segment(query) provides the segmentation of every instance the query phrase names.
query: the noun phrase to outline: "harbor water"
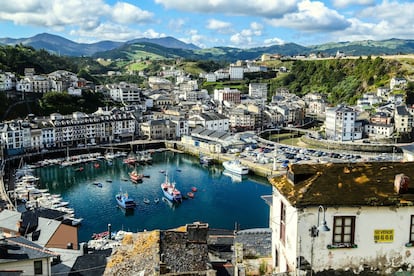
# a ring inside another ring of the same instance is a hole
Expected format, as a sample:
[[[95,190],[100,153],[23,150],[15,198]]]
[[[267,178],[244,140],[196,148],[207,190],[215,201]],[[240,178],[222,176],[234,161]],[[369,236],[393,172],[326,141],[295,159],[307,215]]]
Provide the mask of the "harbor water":
[[[152,164],[136,165],[136,171],[145,175],[142,182],[136,184],[130,181],[128,173],[135,169],[130,165],[124,164],[122,158],[113,159],[112,165],[104,160],[82,164],[83,170],[73,166],[62,167],[57,165],[36,169],[36,175],[40,177],[40,187],[49,189],[50,194],[60,194],[64,201],[69,201],[69,207],[74,208],[76,217],[84,219],[79,229],[79,242],[88,241],[94,233],[99,233],[107,230],[110,223],[112,231],[122,230],[135,232],[158,229],[164,230],[173,228],[198,221],[208,223],[211,228],[234,229],[236,225],[241,229],[269,226],[269,207],[260,197],[271,194],[271,187],[267,179],[250,175],[241,179],[224,171],[221,165],[214,165],[207,167],[199,164],[198,158],[183,154],[166,151],[153,154]],[[177,187],[184,196],[195,187],[194,198],[190,198],[177,205],[163,199],[163,195],[160,185],[165,179],[166,172],[171,181],[175,181]],[[121,190],[137,201],[137,207],[131,211],[126,211],[116,205],[115,195]],[[145,204],[144,199],[150,199]]]

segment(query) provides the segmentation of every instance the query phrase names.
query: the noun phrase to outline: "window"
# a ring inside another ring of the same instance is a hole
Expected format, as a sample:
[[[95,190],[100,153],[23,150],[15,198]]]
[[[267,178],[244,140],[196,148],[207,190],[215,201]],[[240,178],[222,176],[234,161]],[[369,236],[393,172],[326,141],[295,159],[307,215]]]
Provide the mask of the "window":
[[[333,245],[342,244],[354,244],[355,230],[355,217],[353,216],[335,216],[334,219],[333,240]]]
[[[40,261],[34,261],[34,272],[36,275],[41,274],[39,275],[43,274],[42,263],[41,259]]]
[[[412,243],[414,242],[414,215],[411,216],[410,227],[410,236],[409,240],[411,244]]]
[[[280,239],[283,244],[285,244],[285,240],[286,226],[286,207],[283,202],[281,202],[280,215]]]

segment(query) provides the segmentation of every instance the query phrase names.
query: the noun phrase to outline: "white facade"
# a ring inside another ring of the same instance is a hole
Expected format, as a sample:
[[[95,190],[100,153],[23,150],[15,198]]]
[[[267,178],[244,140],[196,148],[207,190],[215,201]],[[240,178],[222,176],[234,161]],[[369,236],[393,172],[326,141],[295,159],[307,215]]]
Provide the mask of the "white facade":
[[[405,246],[409,243],[410,231],[410,222],[414,213],[414,207],[402,207],[395,210],[385,207],[339,207],[325,209],[325,216],[327,225],[331,230],[327,232],[319,232],[317,237],[310,237],[310,229],[313,225],[317,225],[318,213],[318,207],[300,209],[290,206],[276,191],[273,197],[272,219],[276,221],[272,222],[272,252],[278,252],[272,256],[279,259],[273,259],[277,272],[297,271],[300,266],[296,258],[302,255],[304,260],[310,263],[312,268],[315,272],[331,269],[335,270],[352,268],[361,270],[363,265],[376,266],[393,266],[395,261],[401,265],[405,263],[414,264],[414,258],[412,254],[400,254],[404,252],[412,252],[411,246]],[[353,243],[340,245],[333,244],[334,217],[349,217],[354,219],[355,234]],[[375,242],[375,237],[379,230],[393,233],[393,241],[381,242]],[[281,240],[280,214],[282,202],[286,209],[285,240]],[[319,219],[323,220],[323,213],[319,212]]]
[[[319,169],[311,171],[316,167],[302,168],[298,165],[293,170],[298,169],[299,175],[292,176],[292,166],[288,170],[288,178],[295,179],[293,183],[286,180],[285,176],[271,180],[274,185],[271,200],[266,199],[271,207],[269,222],[272,232],[272,256],[275,273],[289,273],[296,275],[304,275],[312,269],[314,273],[321,272],[339,275],[345,271],[360,272],[365,269],[374,271],[380,275],[391,275],[398,270],[412,271],[414,243],[414,210],[412,193],[409,189],[397,192],[402,185],[395,189],[395,183],[402,183],[397,180],[398,171],[410,179],[414,176],[411,172],[412,164],[398,164],[390,163],[356,163],[350,166],[343,164],[316,165]],[[327,226],[322,230],[325,221]]]
[[[231,65],[229,69],[229,73],[231,81],[232,80],[242,80],[244,77],[244,67],[242,66],[233,66]]]
[[[267,99],[267,95],[268,89],[267,83],[249,83],[249,96],[253,98],[258,98]]]
[[[4,73],[0,73],[0,91],[6,91],[11,90],[16,86],[15,79],[15,75],[9,72],[2,72]]]
[[[343,141],[350,141],[357,140],[362,138],[362,130],[356,126],[356,117],[357,115],[355,111],[348,107],[342,106],[337,106],[337,107],[326,109],[326,118],[325,123],[326,137],[328,140]]]
[[[392,90],[398,88],[404,88],[407,84],[407,80],[404,78],[399,78],[393,77],[392,79],[391,77],[390,84],[390,89]]]

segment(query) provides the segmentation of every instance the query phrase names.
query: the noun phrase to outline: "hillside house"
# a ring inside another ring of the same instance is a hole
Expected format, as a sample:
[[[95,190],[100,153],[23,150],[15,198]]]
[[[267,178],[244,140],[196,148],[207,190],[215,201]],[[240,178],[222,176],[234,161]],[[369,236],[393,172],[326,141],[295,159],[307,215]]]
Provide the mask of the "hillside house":
[[[374,162],[376,163],[341,163],[298,165],[289,165],[286,175],[270,179],[273,186],[272,196],[264,197],[270,206],[270,214],[269,223],[272,230],[272,253],[275,272],[305,273],[314,272],[334,273],[372,271],[383,275],[411,269],[414,262],[414,190],[409,182],[414,178],[413,163]]]

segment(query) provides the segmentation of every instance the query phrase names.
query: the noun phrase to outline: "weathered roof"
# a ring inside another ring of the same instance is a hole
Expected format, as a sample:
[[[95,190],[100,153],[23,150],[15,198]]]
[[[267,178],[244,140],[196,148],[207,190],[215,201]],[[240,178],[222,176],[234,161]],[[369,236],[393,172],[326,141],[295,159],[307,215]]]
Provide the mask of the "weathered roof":
[[[413,162],[400,163],[398,162],[374,162],[370,163],[340,163],[318,164],[293,164],[288,167],[288,171],[286,175],[270,179],[271,184],[276,187],[283,196],[294,206],[299,207],[323,205],[326,206],[379,206],[383,205],[390,206],[412,205],[414,202],[414,188],[409,188],[407,193],[397,193],[394,189],[395,176],[402,173],[412,179],[414,178]]]

